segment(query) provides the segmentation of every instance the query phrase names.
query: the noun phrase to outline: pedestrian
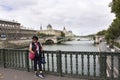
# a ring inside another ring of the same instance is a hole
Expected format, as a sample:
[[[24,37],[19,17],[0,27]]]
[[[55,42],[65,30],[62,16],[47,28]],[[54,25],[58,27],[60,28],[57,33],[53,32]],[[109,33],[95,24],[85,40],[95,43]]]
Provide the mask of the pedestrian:
[[[33,36],[32,39],[32,43],[30,43],[29,50],[31,54],[32,52],[35,56],[33,60],[34,62],[34,68],[35,76],[42,78],[44,78],[44,75],[43,74],[41,62],[42,58],[42,53],[43,49],[41,44],[38,40],[38,37],[37,36]],[[39,67],[39,73],[37,70],[37,64]]]

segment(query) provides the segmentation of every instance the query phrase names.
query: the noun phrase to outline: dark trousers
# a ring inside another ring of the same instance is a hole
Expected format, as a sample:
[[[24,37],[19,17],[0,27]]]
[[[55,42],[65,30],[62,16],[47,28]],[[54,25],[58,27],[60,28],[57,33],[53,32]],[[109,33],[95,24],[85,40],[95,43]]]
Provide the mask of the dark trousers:
[[[39,67],[39,71],[42,71],[41,59],[40,55],[38,58],[38,56],[36,57],[35,55],[34,64],[34,71],[37,71],[37,63]]]

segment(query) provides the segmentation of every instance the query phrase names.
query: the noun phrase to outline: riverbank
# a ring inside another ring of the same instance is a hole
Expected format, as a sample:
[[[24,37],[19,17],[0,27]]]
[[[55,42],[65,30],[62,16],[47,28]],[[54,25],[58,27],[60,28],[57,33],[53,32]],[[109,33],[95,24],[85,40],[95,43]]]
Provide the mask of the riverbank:
[[[101,42],[100,44],[99,42],[98,48],[99,52],[120,52],[120,48],[114,45],[113,47],[115,48],[110,48],[109,45],[106,44],[106,42]]]
[[[116,44],[115,46],[114,44],[114,48],[116,52],[120,52],[120,44]]]
[[[108,44],[107,46],[105,42],[101,42],[98,46],[99,53],[100,52],[114,52],[110,50],[112,49],[108,47]],[[114,56],[114,66],[115,64],[114,69],[114,76],[116,76],[117,77],[119,73],[118,72],[118,59],[117,58],[119,57]],[[108,76],[112,75],[110,74],[109,73],[111,69],[111,56],[108,56],[106,61],[107,63],[107,71],[106,69],[107,73],[107,77]],[[120,52],[120,50],[120,49],[115,46],[114,45],[115,52],[119,52]],[[119,51],[118,51],[118,50],[119,50]]]
[[[98,51],[101,52],[110,52],[110,48],[108,48],[105,42],[102,42],[98,44]]]
[[[28,47],[32,40],[30,39],[26,40],[16,40],[4,41],[0,41],[0,48],[15,48],[13,49],[17,48],[18,49]],[[39,41],[42,43],[42,40]]]
[[[0,48],[14,48],[14,49],[27,47],[29,46],[30,41],[21,41],[17,40],[19,41],[6,41],[0,42]]]

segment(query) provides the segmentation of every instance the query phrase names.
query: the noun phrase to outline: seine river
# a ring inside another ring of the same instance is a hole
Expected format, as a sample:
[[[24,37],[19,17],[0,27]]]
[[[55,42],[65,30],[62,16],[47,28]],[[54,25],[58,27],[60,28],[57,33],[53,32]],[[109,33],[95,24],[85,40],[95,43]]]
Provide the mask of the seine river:
[[[44,50],[57,51],[55,50],[68,51],[88,51],[93,52],[91,51],[95,52],[98,51],[97,45],[94,45],[94,41],[85,40],[81,40],[79,41],[76,40],[72,41],[68,41],[61,44],[46,45],[43,45]],[[90,68],[90,75],[93,75],[93,58],[91,55],[90,60],[90,65],[91,63]],[[84,59],[84,69],[85,69],[84,73],[87,74],[87,56],[85,56]],[[99,75],[99,61],[97,56],[96,59],[96,74]],[[80,62],[79,66],[78,64],[79,68],[78,71],[80,75],[81,73],[81,66],[82,68],[81,63],[81,58],[79,55],[78,59],[79,58],[78,62]],[[65,62],[64,64],[65,60],[63,56],[62,59],[63,64],[62,62],[63,68],[62,66],[63,72],[64,74],[65,71],[65,64],[64,66]],[[52,71],[51,56],[49,62],[50,62],[49,67],[50,65],[50,70]],[[68,60],[67,65],[71,65],[70,64],[70,61],[68,57],[69,62]],[[73,58],[73,62],[76,60],[74,55]],[[73,73],[75,73],[76,72],[74,68],[73,67]],[[68,73],[70,73],[70,68],[68,68]],[[75,67],[76,64],[74,62],[73,65]],[[57,69],[55,66],[55,72]],[[47,63],[46,65],[46,70],[47,68]],[[54,56],[55,60],[56,62],[56,59]],[[57,66],[58,65],[53,65],[56,66]],[[71,66],[67,66],[69,67]]]
[[[71,41],[65,42],[61,44],[47,45],[43,45],[44,50],[51,50],[56,51],[54,50],[68,51],[98,51],[97,46],[93,44],[95,43],[92,41],[84,40],[80,41],[74,40],[75,41]]]

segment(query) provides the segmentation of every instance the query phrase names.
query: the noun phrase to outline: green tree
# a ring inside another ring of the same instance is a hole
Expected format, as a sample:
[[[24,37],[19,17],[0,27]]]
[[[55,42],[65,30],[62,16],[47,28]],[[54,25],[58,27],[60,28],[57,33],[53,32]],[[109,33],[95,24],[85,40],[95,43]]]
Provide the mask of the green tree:
[[[111,9],[114,14],[115,12],[116,18],[117,19],[114,19],[112,23],[108,29],[106,33],[105,37],[108,41],[116,39],[120,36],[120,0],[113,0],[112,2]]]
[[[118,17],[120,20],[120,0],[113,0],[112,3],[112,7],[111,8],[113,13],[115,13],[116,17]]]
[[[96,34],[99,35],[105,35],[106,34],[106,30],[101,30],[103,31],[100,31]]]
[[[37,32],[37,36],[42,37],[52,37],[56,35],[46,34],[38,32]]]
[[[65,37],[65,33],[61,31],[61,37]]]
[[[40,32],[37,32],[37,36],[40,36]]]

